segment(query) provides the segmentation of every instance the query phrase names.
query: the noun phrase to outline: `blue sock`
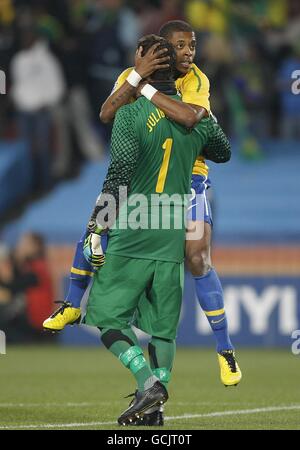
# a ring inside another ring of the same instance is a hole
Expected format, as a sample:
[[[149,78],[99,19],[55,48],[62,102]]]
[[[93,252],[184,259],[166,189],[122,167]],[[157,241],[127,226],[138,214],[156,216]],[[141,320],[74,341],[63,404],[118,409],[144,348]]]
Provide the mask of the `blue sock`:
[[[83,296],[90,282],[93,275],[94,271],[93,267],[87,262],[83,254],[83,244],[86,237],[88,233],[86,231],[77,244],[75,255],[74,257],[69,279],[69,288],[68,293],[66,297],[66,301],[73,304],[71,305],[77,308],[79,307]],[[105,252],[108,244],[108,236],[106,233],[101,239],[101,243],[103,251]]]
[[[217,343],[217,353],[226,350],[234,350],[233,346],[230,340],[228,332],[228,326],[224,306],[223,293],[221,283],[215,270],[211,269],[206,275],[200,277],[194,276],[197,297],[200,305],[206,315],[209,322]]]
[[[87,234],[85,233],[77,244],[76,250],[73,261],[72,267],[70,273],[69,284],[69,288],[68,293],[65,300],[72,304],[72,306],[77,308],[80,307],[80,304],[85,291],[92,277],[94,272],[93,268],[86,260],[83,254],[83,243],[85,238]]]

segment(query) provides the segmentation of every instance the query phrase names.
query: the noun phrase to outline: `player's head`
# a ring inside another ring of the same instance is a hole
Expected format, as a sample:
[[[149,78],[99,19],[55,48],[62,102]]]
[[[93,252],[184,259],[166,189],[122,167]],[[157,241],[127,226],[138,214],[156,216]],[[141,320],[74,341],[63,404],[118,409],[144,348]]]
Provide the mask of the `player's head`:
[[[158,36],[154,34],[150,34],[142,37],[138,42],[138,48],[142,47],[141,56],[144,56],[151,47],[156,44],[159,43],[158,47],[155,50],[155,52],[166,48],[167,50],[163,56],[169,56],[170,58],[168,62],[169,66],[168,68],[162,69],[157,70],[151,74],[151,80],[156,81],[173,81],[176,68],[176,54],[174,48],[172,44],[162,37]]]
[[[177,60],[176,65],[176,69],[182,74],[186,74],[189,70],[194,59],[195,55],[196,45],[196,41],[195,34],[191,26],[187,23],[183,21],[179,20],[171,21],[164,24],[159,31],[159,35],[164,38],[174,46],[176,52]]]
[[[45,242],[43,236],[38,233],[34,232],[28,232],[21,236],[20,240],[18,242],[16,247],[15,252],[19,257],[19,259],[30,260],[41,257],[45,256],[45,249],[46,251]]]

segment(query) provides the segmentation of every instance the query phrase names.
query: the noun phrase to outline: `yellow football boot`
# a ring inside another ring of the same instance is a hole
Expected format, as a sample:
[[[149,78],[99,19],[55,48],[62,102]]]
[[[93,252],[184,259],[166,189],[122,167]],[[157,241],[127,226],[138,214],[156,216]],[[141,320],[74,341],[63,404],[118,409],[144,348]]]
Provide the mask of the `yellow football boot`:
[[[55,332],[56,331],[60,331],[67,325],[72,325],[76,323],[80,323],[81,313],[80,308],[74,308],[71,303],[64,301],[58,301],[57,303],[62,303],[62,306],[55,311],[52,315],[43,322],[43,328],[46,330]]]
[[[235,386],[241,381],[242,375],[241,371],[235,358],[235,354],[232,350],[229,350],[218,353],[218,357],[220,368],[220,374],[221,380],[225,387],[235,385]]]

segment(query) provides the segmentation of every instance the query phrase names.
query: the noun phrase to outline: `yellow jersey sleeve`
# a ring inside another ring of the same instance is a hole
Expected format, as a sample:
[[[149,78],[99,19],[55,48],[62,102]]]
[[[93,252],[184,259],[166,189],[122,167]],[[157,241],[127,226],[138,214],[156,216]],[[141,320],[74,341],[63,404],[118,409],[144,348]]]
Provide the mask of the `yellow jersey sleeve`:
[[[209,94],[210,84],[208,78],[195,64],[192,64],[191,68],[185,76],[180,78],[176,80],[176,87],[179,91],[182,97],[182,102],[193,104],[204,107],[210,113],[210,104],[209,100],[210,92]]]
[[[210,113],[210,104],[209,100],[210,92],[209,94],[210,85],[209,81],[206,75],[194,64],[192,64],[191,68],[185,76],[180,78],[176,80],[176,89],[180,92],[183,102],[192,104],[200,106],[205,108]],[[208,176],[209,169],[205,162],[205,159],[202,157],[198,157],[193,168],[193,175],[200,175],[206,177]]]
[[[132,67],[125,69],[119,76],[117,79],[117,80],[115,83],[111,93],[113,93],[122,86],[133,69],[133,67]]]

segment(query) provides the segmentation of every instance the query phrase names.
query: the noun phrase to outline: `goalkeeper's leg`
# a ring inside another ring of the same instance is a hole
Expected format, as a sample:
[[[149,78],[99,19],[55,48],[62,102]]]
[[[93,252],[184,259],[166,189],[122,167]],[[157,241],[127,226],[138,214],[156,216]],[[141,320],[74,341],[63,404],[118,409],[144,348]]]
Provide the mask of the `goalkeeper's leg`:
[[[139,345],[136,336],[130,327],[122,330],[110,329],[101,329],[101,339],[106,348],[115,355],[118,359],[133,375],[137,383],[137,389],[133,396],[134,398],[127,409],[122,413],[118,419],[119,425],[126,425],[135,424],[138,419],[147,411],[151,408],[164,403],[168,398],[167,390],[164,385],[155,374],[150,367],[144,356],[143,352]]]
[[[166,388],[167,389],[170,380],[176,349],[176,345],[175,340],[161,338],[153,336],[148,345],[148,349],[150,364],[153,373]],[[164,426],[164,418],[163,405],[159,406],[155,406],[147,410],[144,415],[133,424],[136,426]]]

